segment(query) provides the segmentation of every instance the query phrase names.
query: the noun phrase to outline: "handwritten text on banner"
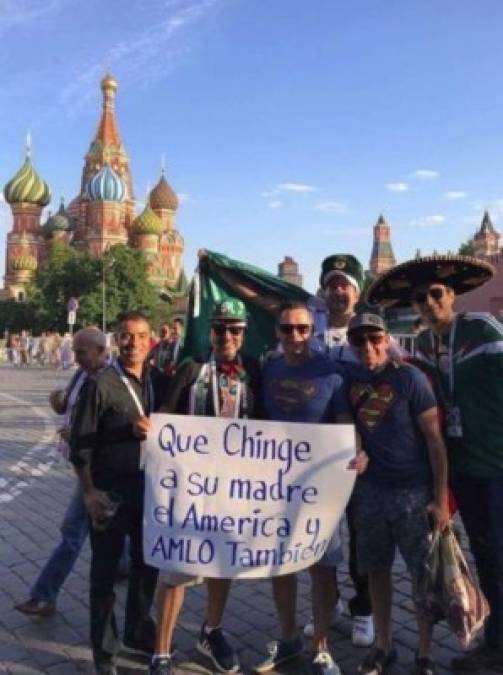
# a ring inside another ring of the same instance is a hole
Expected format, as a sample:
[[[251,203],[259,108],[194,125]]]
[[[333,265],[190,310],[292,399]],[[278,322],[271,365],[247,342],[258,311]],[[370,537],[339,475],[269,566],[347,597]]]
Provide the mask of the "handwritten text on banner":
[[[144,519],[144,553],[146,562],[156,567],[205,577],[263,577],[294,572],[313,565],[325,552],[351,493],[356,474],[346,467],[355,454],[354,426],[350,425],[303,424],[249,420],[156,414],[151,417],[154,427],[143,447],[143,461],[146,471],[146,489]]]

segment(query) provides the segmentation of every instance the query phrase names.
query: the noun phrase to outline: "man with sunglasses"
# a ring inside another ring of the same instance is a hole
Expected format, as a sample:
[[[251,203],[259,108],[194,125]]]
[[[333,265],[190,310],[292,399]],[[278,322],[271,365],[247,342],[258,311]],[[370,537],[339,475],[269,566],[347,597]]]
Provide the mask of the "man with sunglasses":
[[[449,453],[450,483],[474,556],[481,587],[488,600],[491,612],[485,626],[485,642],[473,651],[453,660],[452,666],[457,670],[474,671],[486,669],[503,670],[503,528],[501,515],[503,511],[503,327],[493,316],[480,313],[455,313],[454,304],[457,296],[485,283],[494,275],[494,269],[487,261],[461,256],[434,256],[405,262],[376,280],[369,290],[369,301],[400,307],[412,306],[429,328],[417,337],[416,358],[433,380],[444,415],[444,433]]]
[[[347,343],[347,332],[349,322],[354,315],[364,281],[363,268],[358,259],[349,254],[333,254],[324,259],[321,266],[320,283],[327,310],[327,326],[324,331],[315,335],[315,347],[320,346],[320,350],[328,354],[331,360],[344,367],[348,364],[357,362],[357,356]],[[356,558],[356,535],[353,516],[352,499],[346,510],[349,535],[349,570],[355,593],[348,603],[348,608],[352,618],[352,642],[355,646],[364,647],[370,646],[376,640],[369,593],[367,576],[359,573]],[[333,618],[337,618],[343,611],[343,605],[337,583],[337,567],[342,561],[342,553],[340,549],[335,548],[323,558],[323,565],[333,568],[333,578],[327,591],[332,593],[334,600]],[[307,622],[303,632],[307,636],[313,636],[314,626],[312,622]]]
[[[427,514],[431,515],[439,529],[445,528],[449,519],[447,496],[447,471],[446,450],[441,436],[435,397],[425,375],[412,365],[393,360],[389,355],[390,337],[381,316],[365,312],[351,318],[348,329],[348,341],[361,362],[347,371],[350,404],[363,447],[369,458],[367,470],[357,480],[353,496],[357,543],[358,564],[360,572],[368,574],[370,593],[377,635],[376,648],[369,653],[360,666],[359,672],[365,674],[382,673],[397,658],[392,643],[391,626],[392,566],[397,545],[402,554],[414,585],[427,557],[430,531]],[[419,639],[415,671],[417,675],[433,675],[435,671],[430,656],[432,626],[417,612]]]
[[[267,362],[263,370],[262,404],[268,419],[310,423],[351,422],[342,377],[329,359],[324,355],[312,349],[313,319],[309,308],[303,302],[290,302],[281,306],[278,316],[276,331],[281,347],[281,355]],[[272,578],[273,594],[281,626],[281,639],[271,645],[269,657],[255,667],[255,672],[266,672],[274,669],[280,664],[298,657],[302,652],[302,642],[298,634],[296,622],[296,575],[284,575]],[[328,650],[328,639],[329,617],[334,604],[330,589],[333,576],[332,568],[316,564],[311,569],[314,624],[311,672],[315,675],[339,675],[340,671]],[[360,457],[350,465],[356,470],[362,470],[365,457]]]
[[[160,411],[179,414],[233,417],[256,417],[259,381],[259,365],[256,361],[240,354],[246,334],[247,318],[245,305],[238,299],[230,298],[217,305],[211,319],[210,332],[211,352],[207,360],[187,359],[180,364],[172,381],[170,391]],[[171,675],[174,671],[171,656],[172,637],[183,604],[186,587],[203,581],[184,574],[161,570],[159,574],[158,623],[155,654],[148,675]],[[230,579],[207,579],[208,601],[206,618],[202,626],[197,649],[211,660],[215,669],[222,673],[234,673],[240,669],[237,657],[220,627],[231,583]],[[150,428],[150,422],[146,417],[136,424],[136,432],[143,437]]]

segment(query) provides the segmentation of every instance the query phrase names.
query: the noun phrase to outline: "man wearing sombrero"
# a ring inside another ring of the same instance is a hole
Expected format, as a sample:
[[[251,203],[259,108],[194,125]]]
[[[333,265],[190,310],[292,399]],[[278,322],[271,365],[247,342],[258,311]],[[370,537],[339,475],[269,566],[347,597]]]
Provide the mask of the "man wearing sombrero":
[[[485,644],[453,661],[453,668],[465,671],[488,669],[503,671],[503,378],[503,327],[491,314],[475,313],[457,314],[454,309],[456,296],[480,286],[493,276],[495,270],[488,262],[470,257],[447,255],[420,258],[401,264],[377,278],[368,290],[368,302],[388,307],[414,307],[429,328],[417,337],[416,357],[434,379],[439,399],[445,413],[444,431],[449,452],[450,484],[457,502],[475,560],[480,583],[490,605],[491,613],[485,625]]]

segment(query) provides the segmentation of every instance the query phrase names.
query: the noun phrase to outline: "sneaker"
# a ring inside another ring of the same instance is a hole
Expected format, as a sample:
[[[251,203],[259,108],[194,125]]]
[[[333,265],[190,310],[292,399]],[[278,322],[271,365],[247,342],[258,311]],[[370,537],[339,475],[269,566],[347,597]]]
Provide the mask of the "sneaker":
[[[341,675],[341,672],[338,666],[334,661],[331,655],[328,651],[320,651],[315,654],[311,664],[311,671],[312,675]]]
[[[209,634],[206,630],[206,624],[203,624],[197,646],[198,651],[208,657],[213,663],[218,672],[227,673],[236,673],[239,669],[239,663],[236,654],[226,639],[223,632],[220,628],[214,628]]]
[[[397,658],[397,653],[395,649],[390,649],[387,654],[381,648],[375,648],[368,654],[358,668],[358,672],[364,675],[381,675],[386,672],[386,668],[394,662]]]
[[[267,647],[269,654],[267,658],[252,669],[258,673],[267,672],[273,669],[280,664],[298,657],[302,654],[303,648],[302,642],[300,637],[298,637],[290,641],[281,640],[269,643]]]
[[[414,675],[436,675],[435,665],[432,659],[428,657],[419,657],[418,653],[416,653],[415,660],[415,667],[413,671]]]
[[[344,604],[341,598],[339,598],[333,611],[332,618],[332,626],[341,617],[345,609]],[[305,637],[312,638],[314,635],[314,624],[312,616],[310,620],[304,627],[303,632]]]
[[[503,652],[500,650],[492,649],[483,644],[476,648],[463,654],[462,656],[453,658],[451,662],[451,666],[453,670],[467,672],[472,672],[485,669],[491,669],[499,672],[503,672]]]
[[[149,667],[148,675],[172,675],[173,672],[172,667],[172,662],[171,658],[167,657],[161,657],[157,658],[154,658]]]
[[[30,598],[30,599],[14,606],[15,610],[30,616],[37,616],[42,618],[46,618],[51,616],[55,613],[56,609],[55,603],[45,601],[41,601]]]
[[[130,653],[140,654],[151,657],[155,652],[155,643],[154,639],[130,639],[125,637],[123,641],[123,651]]]
[[[369,647],[375,642],[375,634],[373,617],[372,615],[362,616],[354,615],[352,621],[352,645],[359,647]]]

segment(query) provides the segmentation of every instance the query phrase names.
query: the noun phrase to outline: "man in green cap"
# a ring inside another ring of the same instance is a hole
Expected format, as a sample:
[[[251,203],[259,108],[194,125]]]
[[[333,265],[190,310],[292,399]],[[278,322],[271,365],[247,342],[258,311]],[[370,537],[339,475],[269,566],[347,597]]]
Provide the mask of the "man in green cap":
[[[328,354],[333,361],[344,367],[346,363],[358,363],[358,358],[347,342],[347,334],[349,322],[355,314],[355,308],[359,300],[364,280],[363,268],[357,258],[349,254],[334,254],[324,259],[321,266],[320,283],[327,309],[327,327],[323,332],[316,335],[315,347]],[[347,516],[350,541],[349,569],[355,590],[355,596],[349,601],[348,606],[352,619],[352,641],[355,646],[367,647],[374,643],[375,634],[368,585],[368,576],[359,574],[356,559],[356,536],[354,524],[352,503],[350,500],[347,510]],[[334,546],[331,553],[322,558],[321,564],[334,568],[334,588],[326,590],[332,592],[334,599],[340,597],[334,604],[335,618],[343,612],[343,606],[337,586],[336,566],[342,561],[341,549]],[[310,622],[305,627],[304,631],[307,636],[312,636],[315,626]]]
[[[211,319],[210,334],[211,353],[206,360],[188,359],[181,363],[172,381],[169,393],[160,411],[180,414],[246,418],[255,416],[257,405],[259,382],[259,366],[256,361],[240,354],[246,334],[247,318],[245,306],[239,299],[229,298],[216,306]],[[159,611],[155,652],[148,675],[171,675],[173,668],[171,657],[172,637],[183,602],[186,587],[203,580],[167,570],[161,570],[159,574],[160,588],[158,601]],[[231,583],[230,579],[207,579],[208,595],[208,609],[197,646],[198,650],[209,658],[218,672],[233,673],[239,670],[238,659],[220,627]],[[139,437],[144,436],[150,427],[149,419],[144,418],[136,424]]]

